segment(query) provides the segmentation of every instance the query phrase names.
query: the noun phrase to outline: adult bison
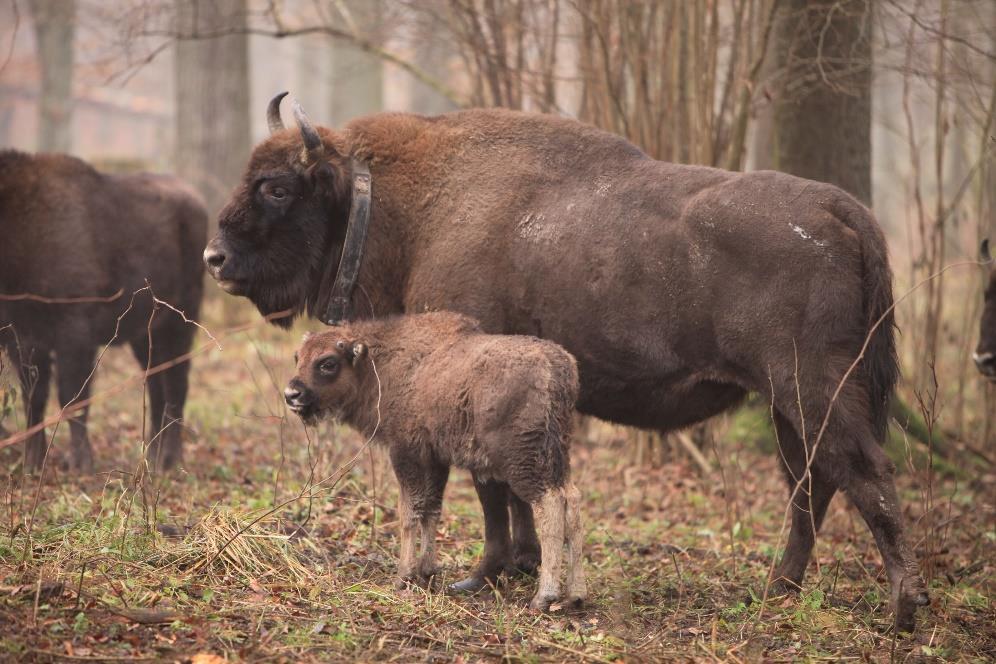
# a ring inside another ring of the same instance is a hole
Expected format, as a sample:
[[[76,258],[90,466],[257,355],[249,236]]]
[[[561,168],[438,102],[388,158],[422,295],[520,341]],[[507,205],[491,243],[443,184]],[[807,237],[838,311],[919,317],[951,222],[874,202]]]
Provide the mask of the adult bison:
[[[996,382],[996,266],[990,270],[988,285],[985,291],[985,303],[980,325],[980,340],[973,357],[978,369],[988,380]],[[982,242],[980,250],[980,260],[989,263],[993,263],[993,258],[990,252],[988,239]]]
[[[369,168],[373,189],[368,237],[351,306],[357,317],[448,308],[478,318],[487,332],[537,335],[560,343],[578,359],[581,379],[579,410],[611,421],[662,431],[691,425],[735,406],[752,390],[772,398],[786,476],[796,495],[789,540],[776,576],[779,590],[799,587],[830,498],[840,489],[853,501],[873,533],[886,565],[900,627],[913,628],[916,606],[929,602],[910,546],[905,536],[890,463],[880,446],[887,430],[887,399],[897,379],[890,271],[884,237],[869,211],[839,188],[774,172],[744,174],[654,161],[624,139],[568,119],[500,110],[468,110],[431,118],[408,114],[380,114],[357,119],[341,131],[313,127],[295,103],[299,131],[282,128],[278,95],[267,110],[273,135],[254,149],[243,181],[220,216],[220,232],[204,252],[209,271],[228,293],[249,297],[264,315],[290,308],[295,314],[324,312],[330,291],[323,273],[343,253],[352,194],[351,179]],[[476,482],[485,513],[485,555],[474,576],[458,586],[472,589],[507,566],[535,564],[538,549],[528,505],[511,499],[512,538],[508,532],[507,487],[491,482]],[[803,479],[808,450],[812,458],[812,477]]]
[[[53,352],[58,365],[58,397],[62,406],[88,398],[97,349],[108,342],[128,343],[143,367],[168,361],[189,351],[195,328],[169,308],[155,308],[151,293],[196,320],[203,290],[203,266],[199,257],[207,234],[207,211],[192,190],[174,177],[146,174],[125,176],[100,173],[80,159],[58,154],[29,155],[11,150],[0,152],[0,313],[0,341],[20,379],[29,429],[43,421],[51,374]],[[181,457],[181,430],[173,424],[181,419],[187,391],[189,363],[183,362],[149,378],[150,459],[163,469],[174,465]],[[84,407],[70,421],[70,467],[85,473],[93,468]],[[46,454],[45,431],[41,429],[26,440],[24,462],[28,471],[39,468]],[[148,284],[152,292],[134,293]]]

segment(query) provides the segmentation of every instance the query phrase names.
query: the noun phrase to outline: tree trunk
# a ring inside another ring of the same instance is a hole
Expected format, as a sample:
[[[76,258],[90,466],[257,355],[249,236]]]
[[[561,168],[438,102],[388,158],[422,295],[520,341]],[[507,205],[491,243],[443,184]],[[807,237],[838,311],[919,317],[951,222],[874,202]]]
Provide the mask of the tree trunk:
[[[375,55],[363,52],[345,39],[334,39],[332,46],[332,85],[330,95],[330,119],[332,125],[338,127],[353,118],[382,110],[383,106],[383,61]],[[383,9],[380,0],[348,0],[345,5],[359,35],[376,42],[375,32],[381,28],[380,23]]]
[[[248,37],[244,32],[246,25],[247,0],[177,0],[177,30],[181,37],[176,46],[176,169],[178,174],[197,188],[206,200],[212,223],[240,176],[250,152]],[[184,36],[220,34],[229,33],[213,38],[182,39]]]
[[[73,102],[72,85],[74,60],[75,0],[33,0],[30,5],[34,20],[37,49],[41,72],[41,86],[39,103],[38,150],[49,152],[70,152],[72,145],[72,112]]]
[[[780,10],[776,49],[783,80],[775,108],[774,139],[775,163],[778,169],[803,177],[838,185],[867,205],[871,205],[871,83],[872,61],[871,38],[871,6],[869,0],[784,0]]]

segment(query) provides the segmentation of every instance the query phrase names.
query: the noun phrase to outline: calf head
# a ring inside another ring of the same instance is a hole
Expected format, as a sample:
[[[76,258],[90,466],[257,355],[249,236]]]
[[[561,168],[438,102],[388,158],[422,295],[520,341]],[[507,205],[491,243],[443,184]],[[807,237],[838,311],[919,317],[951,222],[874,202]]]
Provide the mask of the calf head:
[[[349,210],[350,176],[347,159],[336,151],[331,130],[313,127],[296,100],[292,106],[298,129],[285,129],[280,116],[280,103],[286,92],[272,98],[267,111],[271,136],[254,149],[242,181],[219,216],[219,232],[204,251],[204,261],[210,274],[230,294],[248,297],[264,316],[288,310],[291,315],[275,318],[274,323],[288,327],[297,313],[314,310],[325,261],[334,243],[342,244]]]
[[[990,380],[996,382],[996,266],[990,269],[988,285],[985,291],[984,308],[980,325],[980,340],[973,358],[980,372]],[[980,260],[990,263],[994,260],[990,254],[988,240],[984,240],[980,250]]]
[[[367,354],[367,347],[363,342],[344,337],[342,328],[334,328],[330,331],[315,335],[306,335],[304,342],[295,356],[297,372],[284,391],[285,400],[289,408],[300,416],[310,426],[326,415],[345,420],[359,402],[362,386],[363,361]]]

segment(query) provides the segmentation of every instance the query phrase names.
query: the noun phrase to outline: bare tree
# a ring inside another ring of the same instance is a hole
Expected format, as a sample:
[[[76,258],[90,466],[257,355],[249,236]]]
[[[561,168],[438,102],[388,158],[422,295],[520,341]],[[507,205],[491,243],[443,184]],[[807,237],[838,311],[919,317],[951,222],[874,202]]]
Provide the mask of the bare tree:
[[[216,215],[234,183],[238,180],[250,151],[248,36],[246,32],[247,0],[176,0],[176,30],[178,35],[224,33],[219,36],[203,39],[179,39],[176,44],[176,170],[181,177],[196,185],[205,199],[212,218]]]
[[[329,103],[329,121],[334,126],[340,126],[352,118],[383,110],[383,60],[376,55],[365,51],[349,40],[333,38],[331,52],[331,75],[332,81]],[[349,0],[341,4],[342,19],[350,25],[352,34],[363,35],[372,41],[380,41],[376,36],[378,31],[382,29],[383,6],[381,0]]]
[[[76,10],[75,0],[32,0],[30,6],[33,15],[38,55],[41,67],[41,89],[39,103],[38,150],[43,151],[70,152],[72,144],[72,128],[74,45]]]
[[[803,177],[838,185],[866,204],[871,205],[871,82],[872,60],[871,38],[872,12],[869,0],[783,0],[778,19],[776,54],[782,79],[775,110],[773,143],[776,168]]]

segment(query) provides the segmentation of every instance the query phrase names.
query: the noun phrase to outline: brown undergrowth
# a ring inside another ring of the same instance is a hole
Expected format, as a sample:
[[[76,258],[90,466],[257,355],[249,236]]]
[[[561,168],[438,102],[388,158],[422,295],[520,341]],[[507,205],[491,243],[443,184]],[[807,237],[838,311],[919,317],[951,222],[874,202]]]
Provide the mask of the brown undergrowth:
[[[142,413],[140,385],[94,403],[90,418],[99,472],[94,478],[76,479],[59,470],[64,428],[60,430],[33,524],[28,523],[37,485],[14,474],[4,480],[0,546],[0,659],[15,661],[188,661],[207,654],[231,661],[517,661],[804,660],[837,659],[978,661],[996,658],[996,470],[975,458],[957,459],[927,483],[916,454],[898,478],[906,512],[923,565],[931,574],[932,601],[914,636],[894,639],[881,563],[867,528],[841,497],[833,501],[801,596],[770,599],[759,617],[758,603],[773,556],[778,555],[786,494],[775,454],[757,449],[750,418],[763,418],[763,407],[734,417],[709,455],[715,474],[704,478],[698,466],[680,459],[657,466],[634,465],[625,439],[604,427],[597,442],[579,441],[574,448],[575,476],[585,496],[586,560],[592,595],[585,609],[537,616],[526,608],[535,581],[515,578],[480,598],[451,597],[439,590],[395,590],[396,490],[386,461],[354,434],[329,423],[310,435],[283,409],[280,389],[293,370],[291,357],[300,335],[257,326],[196,358],[187,413],[189,425],[183,470],[153,483],[141,473]],[[482,519],[468,475],[453,471],[438,535],[443,586],[467,571],[481,552]],[[138,371],[125,351],[109,351],[97,374],[96,393]],[[18,448],[0,450],[0,464],[17,470]],[[9,415],[3,425],[16,431],[24,423]],[[209,302],[209,317],[220,314],[219,302]]]

